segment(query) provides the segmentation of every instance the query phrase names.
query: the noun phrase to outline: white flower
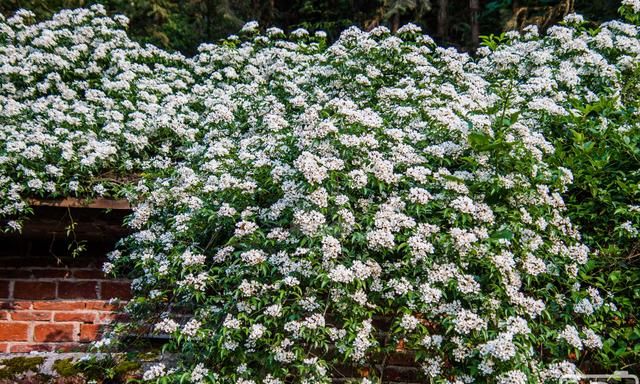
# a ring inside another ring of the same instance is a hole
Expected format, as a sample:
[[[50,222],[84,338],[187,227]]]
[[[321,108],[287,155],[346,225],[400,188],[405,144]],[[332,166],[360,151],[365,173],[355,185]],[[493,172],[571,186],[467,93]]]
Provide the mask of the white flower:
[[[243,221],[236,223],[236,229],[234,235],[240,237],[246,236],[251,234],[255,232],[258,228],[258,225],[253,222],[243,220]]]
[[[526,374],[521,371],[517,370],[512,370],[498,376],[497,381],[498,384],[526,384],[529,382],[527,378]]]
[[[201,322],[195,319],[191,319],[183,326],[182,330],[182,334],[183,334],[189,337],[193,337],[197,335],[197,333],[200,328],[202,324]]]
[[[406,314],[402,316],[402,319],[400,325],[401,327],[410,332],[416,329],[416,328],[420,322],[416,317]]]
[[[257,21],[249,21],[241,28],[241,32],[252,33],[254,33],[258,31],[259,25]]]
[[[622,0],[622,5],[630,7],[633,11],[635,13],[639,13],[640,11],[640,1],[638,0]]]
[[[567,325],[563,331],[558,334],[558,339],[563,340],[570,345],[575,348],[580,350],[583,348],[583,344],[579,334],[577,330],[574,326]]]
[[[308,236],[312,236],[316,235],[319,229],[325,224],[326,220],[325,216],[321,213],[316,211],[311,211],[307,212],[303,211],[297,211],[294,215],[294,219],[295,223],[299,226],[302,233]]]
[[[282,305],[278,304],[274,304],[265,308],[264,313],[265,315],[275,317],[280,317],[282,313]]]
[[[204,264],[205,261],[207,257],[201,254],[196,254],[192,253],[192,251],[188,249],[183,253],[181,257],[182,259],[183,265],[187,266],[200,265]]]
[[[513,334],[507,332],[505,333],[500,333],[495,339],[488,342],[480,346],[480,353],[483,355],[490,355],[495,358],[501,361],[507,361],[511,359],[516,355],[517,351],[516,346],[513,342]]]
[[[240,257],[242,261],[250,265],[255,265],[259,264],[263,262],[267,259],[267,256],[265,252],[261,250],[252,250],[241,253]]]
[[[162,363],[158,363],[158,364],[153,365],[146,370],[143,375],[143,380],[148,381],[153,380],[166,375],[167,374],[166,370],[166,366]]]
[[[174,332],[178,329],[179,325],[178,323],[173,320],[169,318],[166,318],[161,321],[160,322],[155,324],[154,329],[157,332],[167,333],[169,334]]]
[[[422,31],[421,27],[417,25],[410,23],[408,23],[399,28],[397,31],[398,34],[411,33],[421,33]]]
[[[322,240],[322,246],[323,258],[326,260],[332,260],[337,258],[341,254],[342,250],[340,242],[335,238],[331,236],[325,236]]]
[[[473,331],[479,331],[486,328],[486,321],[479,316],[475,313],[468,310],[462,309],[457,315],[453,321],[455,326],[454,328],[458,333],[463,334],[467,334]]]
[[[373,344],[370,339],[370,334],[373,329],[372,325],[371,320],[364,320],[359,329],[353,344],[352,360],[357,361],[361,360],[365,355],[366,352]]]
[[[601,338],[592,330],[585,327],[582,331],[585,336],[582,340],[585,347],[593,349],[597,349],[602,348],[603,344]]]
[[[232,316],[232,315],[228,314],[227,315],[222,325],[226,328],[235,329],[239,329],[241,325],[241,321],[237,319]]]

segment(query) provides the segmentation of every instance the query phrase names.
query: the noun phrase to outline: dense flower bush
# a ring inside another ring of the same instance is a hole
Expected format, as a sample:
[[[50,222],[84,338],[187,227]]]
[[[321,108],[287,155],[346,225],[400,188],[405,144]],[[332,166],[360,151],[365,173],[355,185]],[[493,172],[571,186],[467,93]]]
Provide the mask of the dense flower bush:
[[[48,21],[35,24],[31,12],[22,11],[0,24],[0,140],[3,144],[0,150],[0,217],[24,213],[28,209],[23,196],[63,196],[114,195],[122,192],[124,182],[141,170],[151,154],[170,152],[172,137],[194,136],[194,127],[189,123],[194,117],[187,111],[182,111],[182,100],[193,82],[192,71],[186,69],[189,65],[182,56],[169,54],[151,46],[143,47],[129,40],[124,29],[128,21],[125,17],[108,18],[101,6],[87,10],[63,11]],[[8,225],[19,229],[20,222],[12,221]]]
[[[572,170],[574,181],[563,194],[572,222],[580,227],[585,242],[597,252],[580,274],[579,281],[599,288],[610,297],[613,310],[602,311],[589,319],[592,324],[607,335],[602,352],[595,358],[601,365],[613,370],[622,366],[634,367],[640,359],[640,329],[637,324],[640,313],[636,304],[640,298],[640,239],[637,232],[640,227],[640,136],[638,94],[640,69],[637,56],[640,49],[636,27],[616,21],[605,23],[595,30],[586,29],[584,21],[578,16],[568,17],[564,26],[552,27],[544,38],[531,30],[521,36],[510,35],[511,39],[498,46],[490,41],[489,47],[498,49],[484,59],[487,76],[498,73],[507,86],[516,86],[525,96],[521,99],[514,97],[514,108],[523,112],[529,108],[535,97],[553,99],[552,106],[541,111],[538,128],[555,145],[555,152],[547,161]],[[621,14],[636,23],[638,4],[630,1],[621,8]]]
[[[588,259],[600,229],[584,239],[569,217],[588,222],[580,210],[581,196],[571,195],[573,179],[593,177],[592,169],[581,163],[599,160],[567,151],[606,151],[608,147],[588,138],[605,129],[623,156],[634,155],[620,166],[634,189],[633,157],[638,153],[637,90],[627,79],[635,77],[640,49],[637,26],[613,20],[594,31],[584,29],[580,17],[574,15],[542,37],[534,29],[505,35],[499,45],[490,39],[478,59],[438,47],[415,26],[407,25],[392,36],[383,26],[370,32],[349,29],[330,47],[322,34],[296,30],[288,37],[273,27],[262,36],[253,22],[221,45],[203,45],[192,60],[129,42],[120,24],[95,9],[64,12],[49,22],[31,25],[24,11],[0,25],[1,76],[0,117],[2,124],[3,215],[24,212],[23,198],[31,194],[108,193],[97,185],[101,172],[142,172],[142,179],[127,194],[137,207],[127,223],[136,230],[111,257],[105,268],[134,267],[136,298],[127,306],[135,328],[146,323],[154,333],[171,335],[166,350],[178,353],[177,367],[158,365],[145,372],[145,380],[238,383],[328,382],[340,364],[370,368],[367,382],[383,375],[385,357],[397,349],[413,353],[427,381],[460,383],[479,382],[512,383],[547,382],[574,371],[583,356],[606,347],[599,335],[609,333],[607,319],[618,310],[592,283]],[[596,193],[586,201],[605,210],[623,249],[633,243],[639,221],[631,190],[607,200]],[[622,11],[633,18],[631,4]],[[69,58],[84,43],[77,59]]]
[[[551,161],[571,168],[576,181],[567,196],[573,206],[572,214],[584,227],[593,226],[597,228],[585,230],[591,235],[595,233],[599,241],[628,250],[637,239],[640,207],[635,200],[639,192],[638,161],[640,132],[638,128],[638,80],[639,70],[637,56],[640,50],[636,27],[616,21],[606,23],[596,30],[585,29],[583,20],[578,15],[566,18],[565,26],[552,27],[544,38],[532,30],[503,43],[492,53],[485,47],[486,58],[479,61],[487,76],[493,76],[500,86],[518,89],[511,106],[513,111],[533,110],[541,114],[537,118],[540,122],[539,129],[556,144],[555,156]],[[597,220],[597,214],[607,213]]]

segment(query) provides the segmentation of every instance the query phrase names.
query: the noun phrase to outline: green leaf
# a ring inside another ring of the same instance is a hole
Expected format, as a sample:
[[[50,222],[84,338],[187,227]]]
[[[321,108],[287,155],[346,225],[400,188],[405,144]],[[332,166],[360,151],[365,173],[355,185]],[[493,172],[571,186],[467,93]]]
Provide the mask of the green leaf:
[[[504,239],[509,240],[513,239],[514,235],[514,233],[508,229],[503,229],[492,233],[490,237],[493,239]]]
[[[469,144],[470,144],[472,148],[481,150],[487,146],[490,142],[491,138],[487,134],[476,132],[472,133],[470,133],[468,137]]]

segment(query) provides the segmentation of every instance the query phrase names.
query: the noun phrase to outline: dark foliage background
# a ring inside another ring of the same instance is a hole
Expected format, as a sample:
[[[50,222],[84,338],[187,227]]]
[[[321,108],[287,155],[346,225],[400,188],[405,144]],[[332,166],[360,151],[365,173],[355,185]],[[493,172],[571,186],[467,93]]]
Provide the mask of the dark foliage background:
[[[533,23],[545,28],[556,23],[566,14],[572,12],[582,13],[588,20],[602,21],[615,18],[620,0],[101,0],[1,0],[0,12],[7,16],[21,8],[33,10],[40,19],[45,19],[60,9],[82,7],[101,2],[111,13],[123,13],[131,19],[130,34],[139,41],[152,43],[166,49],[180,51],[188,55],[194,54],[198,45],[203,42],[214,42],[236,32],[246,21],[257,20],[263,26],[277,26],[288,31],[301,27],[311,30],[325,30],[332,39],[348,26],[356,25],[367,30],[381,24],[393,29],[403,24],[411,22],[421,25],[426,32],[437,39],[440,44],[454,46],[461,50],[471,50],[478,45],[480,35],[498,34],[505,30],[521,28]]]

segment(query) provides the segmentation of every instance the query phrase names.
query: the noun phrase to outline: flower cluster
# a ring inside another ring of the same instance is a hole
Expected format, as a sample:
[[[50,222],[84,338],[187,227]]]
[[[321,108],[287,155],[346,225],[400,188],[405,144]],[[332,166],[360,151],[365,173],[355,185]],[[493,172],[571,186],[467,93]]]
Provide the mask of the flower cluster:
[[[193,137],[196,132],[190,124],[194,112],[183,109],[186,94],[193,83],[193,71],[187,69],[190,65],[181,55],[167,53],[152,46],[141,46],[128,38],[125,30],[128,20],[125,16],[107,17],[103,6],[95,6],[90,9],[64,10],[48,21],[35,24],[34,13],[22,10],[6,20],[0,18],[0,172],[0,217],[19,216],[29,210],[24,198],[40,196],[92,196],[115,195],[122,192],[123,182],[136,176],[145,166],[145,162],[161,162],[173,143],[184,137]],[[19,222],[11,221],[10,228],[20,229]],[[157,144],[162,142],[162,149],[157,151]]]

